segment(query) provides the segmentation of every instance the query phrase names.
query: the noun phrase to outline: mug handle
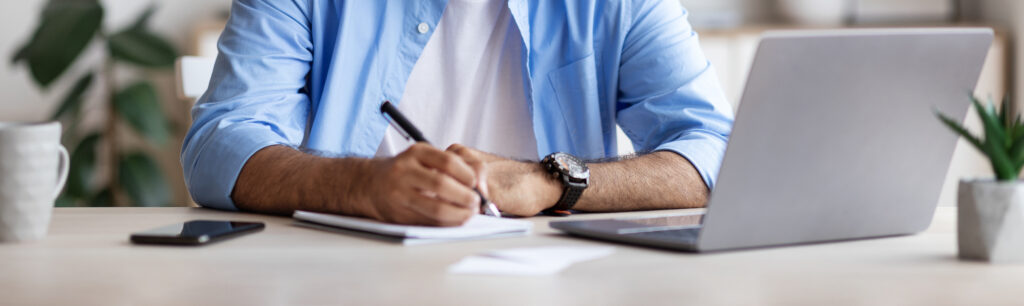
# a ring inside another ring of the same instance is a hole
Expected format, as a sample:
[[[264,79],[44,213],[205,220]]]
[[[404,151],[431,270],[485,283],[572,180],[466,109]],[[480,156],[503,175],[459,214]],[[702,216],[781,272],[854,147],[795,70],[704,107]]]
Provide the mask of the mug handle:
[[[60,160],[59,174],[57,183],[57,187],[53,194],[52,198],[55,199],[59,197],[65,186],[69,171],[70,161],[69,155],[67,149],[62,145],[58,144],[58,148]]]

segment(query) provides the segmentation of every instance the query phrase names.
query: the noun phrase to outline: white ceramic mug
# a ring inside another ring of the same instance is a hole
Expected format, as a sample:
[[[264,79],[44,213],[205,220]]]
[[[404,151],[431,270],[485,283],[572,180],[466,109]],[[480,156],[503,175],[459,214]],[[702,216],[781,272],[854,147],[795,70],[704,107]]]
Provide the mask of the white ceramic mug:
[[[0,242],[31,241],[41,239],[46,235],[51,217],[55,200],[62,190],[67,178],[70,160],[67,151],[61,144],[61,124],[57,122],[30,124],[26,123],[10,123],[0,122]]]

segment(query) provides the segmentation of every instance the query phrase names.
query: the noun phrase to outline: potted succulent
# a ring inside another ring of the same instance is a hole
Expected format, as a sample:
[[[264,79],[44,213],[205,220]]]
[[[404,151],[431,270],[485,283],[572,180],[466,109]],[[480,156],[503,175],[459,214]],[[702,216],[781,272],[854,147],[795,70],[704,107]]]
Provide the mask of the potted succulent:
[[[984,154],[989,160],[996,176],[996,180],[986,179],[962,179],[959,185],[958,196],[958,245],[960,258],[993,262],[1005,262],[1024,261],[1024,184],[1018,178],[1024,163],[1024,123],[1019,115],[1013,116],[1009,98],[1004,99],[1001,109],[997,110],[993,101],[984,106],[980,101],[972,96],[971,100],[979,115],[984,127],[983,137],[974,136],[958,122],[940,113],[936,112],[942,122],[965,139]]]

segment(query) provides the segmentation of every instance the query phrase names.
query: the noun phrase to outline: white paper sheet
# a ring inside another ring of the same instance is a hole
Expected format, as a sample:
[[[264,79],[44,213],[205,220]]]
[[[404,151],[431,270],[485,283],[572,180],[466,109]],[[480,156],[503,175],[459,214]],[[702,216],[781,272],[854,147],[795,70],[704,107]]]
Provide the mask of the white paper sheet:
[[[614,247],[594,246],[559,246],[553,247],[519,248],[490,251],[482,254],[469,256],[450,266],[448,272],[454,274],[500,275],[534,276],[555,274],[576,263],[601,258],[611,255],[614,251]]]

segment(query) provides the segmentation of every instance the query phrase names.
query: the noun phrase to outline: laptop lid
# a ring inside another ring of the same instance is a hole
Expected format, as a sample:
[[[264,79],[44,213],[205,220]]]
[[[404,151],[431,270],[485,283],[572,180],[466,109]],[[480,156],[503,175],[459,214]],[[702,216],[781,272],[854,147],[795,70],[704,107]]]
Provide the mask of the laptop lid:
[[[968,93],[975,86],[994,35],[990,29],[881,29],[774,32],[765,34],[756,55],[716,187],[711,196],[697,248],[704,251],[841,240],[915,233],[924,230],[930,223],[958,136],[939,124],[933,109],[963,119],[969,106]]]

